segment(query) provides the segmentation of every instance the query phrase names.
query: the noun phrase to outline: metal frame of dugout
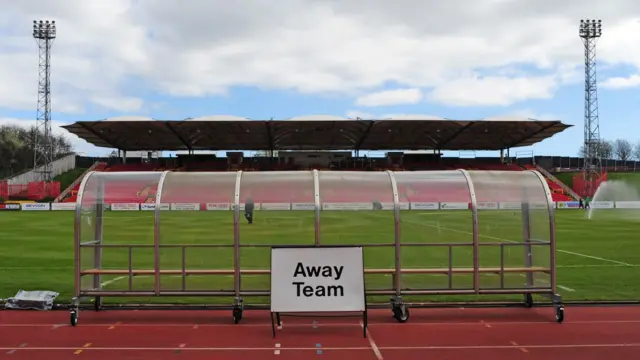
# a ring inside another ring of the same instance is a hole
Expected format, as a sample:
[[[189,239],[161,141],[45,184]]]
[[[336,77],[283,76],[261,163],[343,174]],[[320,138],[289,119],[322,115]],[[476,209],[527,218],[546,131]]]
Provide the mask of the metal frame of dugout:
[[[70,323],[75,326],[78,320],[81,297],[95,297],[95,310],[101,309],[102,297],[137,296],[180,296],[205,297],[212,296],[233,297],[232,312],[234,323],[241,321],[244,308],[243,297],[269,296],[269,290],[243,290],[240,285],[242,275],[270,275],[269,269],[242,269],[240,263],[240,251],[246,247],[270,247],[275,245],[257,245],[243,244],[240,239],[240,190],[243,171],[236,172],[235,192],[232,206],[234,230],[234,244],[160,244],[160,222],[162,193],[165,180],[169,171],[160,173],[155,199],[154,232],[154,244],[147,245],[133,244],[103,244],[102,223],[104,208],[104,179],[98,181],[96,199],[93,210],[96,214],[95,237],[93,241],[81,242],[81,215],[85,186],[96,172],[90,172],[82,181],[78,194],[75,213],[75,294],[70,309]],[[409,303],[403,301],[403,296],[414,295],[438,295],[523,294],[525,307],[533,306],[532,294],[541,295],[550,299],[554,307],[557,323],[564,320],[564,307],[561,297],[556,292],[556,243],[554,209],[550,191],[546,181],[540,173],[530,170],[517,173],[534,174],[538,179],[545,198],[549,224],[549,241],[531,239],[529,204],[522,201],[523,242],[480,242],[476,191],[468,170],[454,170],[449,172],[459,171],[465,179],[469,193],[473,228],[472,241],[461,243],[414,243],[400,242],[400,203],[395,173],[387,170],[393,199],[394,225],[395,229],[394,242],[382,244],[356,244],[365,247],[393,247],[395,254],[395,267],[382,269],[366,268],[365,274],[391,275],[393,287],[385,289],[369,289],[366,296],[389,295],[393,315],[401,324],[409,319]],[[233,247],[234,268],[206,270],[186,268],[186,248],[210,248]],[[403,247],[448,247],[448,268],[402,268],[400,256]],[[234,288],[223,290],[199,291],[186,290],[186,278],[191,275],[233,276]],[[448,276],[449,287],[436,289],[402,289],[402,274],[436,274]],[[129,249],[128,269],[114,270],[102,269],[102,249],[107,247]],[[152,269],[137,269],[132,266],[132,249],[140,247],[153,248],[155,261]],[[180,248],[182,252],[182,269],[160,269],[160,252],[161,248]],[[312,169],[315,206],[315,245],[320,247],[320,218],[321,208],[319,171]],[[500,254],[500,267],[481,267],[479,263],[479,252],[481,247],[498,247]],[[474,266],[463,268],[453,266],[453,247],[472,248]],[[101,288],[101,275],[128,277],[129,290],[111,291]],[[517,268],[504,266],[504,253],[507,248],[523,247],[525,264]],[[154,276],[154,289],[150,291],[133,291],[132,280],[137,275]],[[182,290],[162,290],[160,284],[160,275],[172,275],[182,277]],[[533,266],[532,247],[549,247],[549,266]],[[452,279],[455,274],[473,274],[473,286],[466,288],[452,288]],[[505,274],[521,274],[527,282],[520,287],[504,288]],[[499,277],[501,286],[490,288],[480,286],[480,274],[493,274]],[[83,248],[93,248],[93,266],[89,269],[82,269],[80,255]],[[544,284],[534,284],[535,273],[549,274],[550,280]],[[92,289],[83,289],[81,279],[86,276],[92,278]],[[425,177],[433,171],[425,171]]]

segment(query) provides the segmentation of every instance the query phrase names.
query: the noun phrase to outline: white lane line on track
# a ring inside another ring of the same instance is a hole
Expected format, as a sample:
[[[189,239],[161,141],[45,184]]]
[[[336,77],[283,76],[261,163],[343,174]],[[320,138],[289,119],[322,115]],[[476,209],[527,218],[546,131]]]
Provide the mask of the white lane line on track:
[[[640,319],[636,320],[594,320],[589,321],[574,320],[562,324],[564,326],[606,325],[640,324]],[[483,326],[482,321],[464,322],[416,322],[412,321],[401,325],[403,327],[410,326],[432,326],[436,327],[449,326]],[[190,327],[194,326],[190,324],[162,323],[120,323],[117,327],[147,327],[152,328],[163,327]],[[495,321],[490,324],[496,326],[502,325],[509,326],[548,325],[554,323],[545,320],[539,321],[522,321],[518,322],[504,321]],[[57,324],[8,324],[0,324],[0,328],[7,327],[50,327]],[[324,327],[349,327],[360,326],[359,323],[337,323],[319,323]],[[231,324],[218,323],[216,324],[200,324],[198,328],[213,328],[224,327],[237,328],[237,325]],[[110,324],[84,323],[78,326],[87,327],[105,327]],[[295,328],[308,328],[309,324],[305,323],[293,324],[288,323],[288,327]],[[244,324],[243,327],[272,327],[268,322],[263,324]],[[400,326],[396,323],[374,323],[375,327],[388,326]],[[61,327],[71,327],[66,324]]]
[[[367,330],[367,339],[371,348],[371,349],[376,357],[377,360],[384,360],[384,359],[380,350],[373,338],[368,328]],[[360,327],[364,329],[364,325],[362,321],[359,321],[359,323]]]
[[[388,346],[378,347],[379,351],[406,350],[496,350],[517,349],[521,347],[545,349],[582,348],[617,348],[626,347],[633,348],[640,347],[640,343],[606,343],[602,344],[541,344],[533,345],[519,344],[518,346],[510,345],[471,345],[449,346]],[[278,348],[271,347],[186,347],[180,350],[185,351],[273,351]],[[176,347],[91,347],[83,349],[87,351],[175,351]],[[22,350],[49,351],[65,351],[76,350],[76,347],[28,347],[0,347],[0,351]],[[353,347],[323,347],[322,350],[345,351],[356,351],[371,350],[371,346],[355,346]],[[317,347],[291,347],[286,350],[301,351],[317,350]]]

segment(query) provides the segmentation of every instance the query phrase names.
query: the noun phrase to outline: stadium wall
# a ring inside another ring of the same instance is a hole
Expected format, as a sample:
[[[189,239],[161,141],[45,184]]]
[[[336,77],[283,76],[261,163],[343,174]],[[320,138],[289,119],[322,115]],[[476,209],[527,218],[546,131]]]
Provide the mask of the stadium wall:
[[[76,167],[76,161],[77,157],[74,153],[66,156],[51,163],[52,177],[57,176]],[[9,185],[14,185],[27,184],[30,182],[39,181],[41,176],[40,172],[43,171],[43,167],[41,167],[36,170],[38,171],[31,170],[21,174],[8,178],[7,181]]]
[[[24,203],[22,204],[0,204],[0,211],[74,211],[76,203]],[[407,202],[399,204],[401,210],[431,211],[438,210],[468,210],[472,206],[468,203],[452,202]],[[171,204],[161,204],[161,210],[170,211],[231,211],[231,204],[227,203],[173,203]],[[256,210],[265,211],[314,211],[314,203],[262,203],[256,205]],[[374,210],[374,203],[322,203],[322,211],[369,210]],[[640,201],[601,201],[591,203],[591,207],[595,209],[640,209]],[[109,205],[108,209],[112,211],[155,211],[155,203],[115,203]],[[478,210],[517,210],[521,208],[521,202],[478,202]],[[578,201],[555,202],[555,209],[578,209]],[[393,203],[381,203],[379,210],[393,210]],[[244,211],[244,204],[240,204],[240,209]],[[545,206],[540,203],[535,206]]]

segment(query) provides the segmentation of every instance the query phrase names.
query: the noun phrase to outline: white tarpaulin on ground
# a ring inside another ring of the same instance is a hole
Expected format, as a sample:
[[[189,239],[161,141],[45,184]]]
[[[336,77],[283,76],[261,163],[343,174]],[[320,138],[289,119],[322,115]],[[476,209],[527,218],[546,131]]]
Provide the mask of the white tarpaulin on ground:
[[[42,310],[51,310],[53,306],[55,298],[59,295],[59,293],[50,291],[29,291],[19,290],[15,296],[7,299],[5,304],[5,308],[10,309],[19,309]]]

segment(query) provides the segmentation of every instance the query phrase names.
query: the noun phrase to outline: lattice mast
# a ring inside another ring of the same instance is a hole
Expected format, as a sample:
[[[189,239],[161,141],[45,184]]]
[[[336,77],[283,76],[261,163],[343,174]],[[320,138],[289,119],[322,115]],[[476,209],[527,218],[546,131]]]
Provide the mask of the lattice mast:
[[[586,194],[592,195],[594,191],[594,183],[599,177],[602,171],[601,160],[601,143],[599,129],[599,122],[597,88],[596,57],[596,45],[598,40],[602,34],[602,20],[580,20],[579,35],[582,40],[584,45],[585,69],[585,91],[584,114],[584,142],[583,146],[584,152],[584,161],[583,174],[586,188],[585,190]]]
[[[34,172],[39,175],[41,181],[51,181],[52,177],[52,164],[54,161],[54,145],[52,136],[51,115],[51,48],[56,36],[56,25],[55,21],[37,21],[33,20],[33,36],[38,46],[39,67],[38,68],[39,75],[37,107],[36,129],[34,145]]]

